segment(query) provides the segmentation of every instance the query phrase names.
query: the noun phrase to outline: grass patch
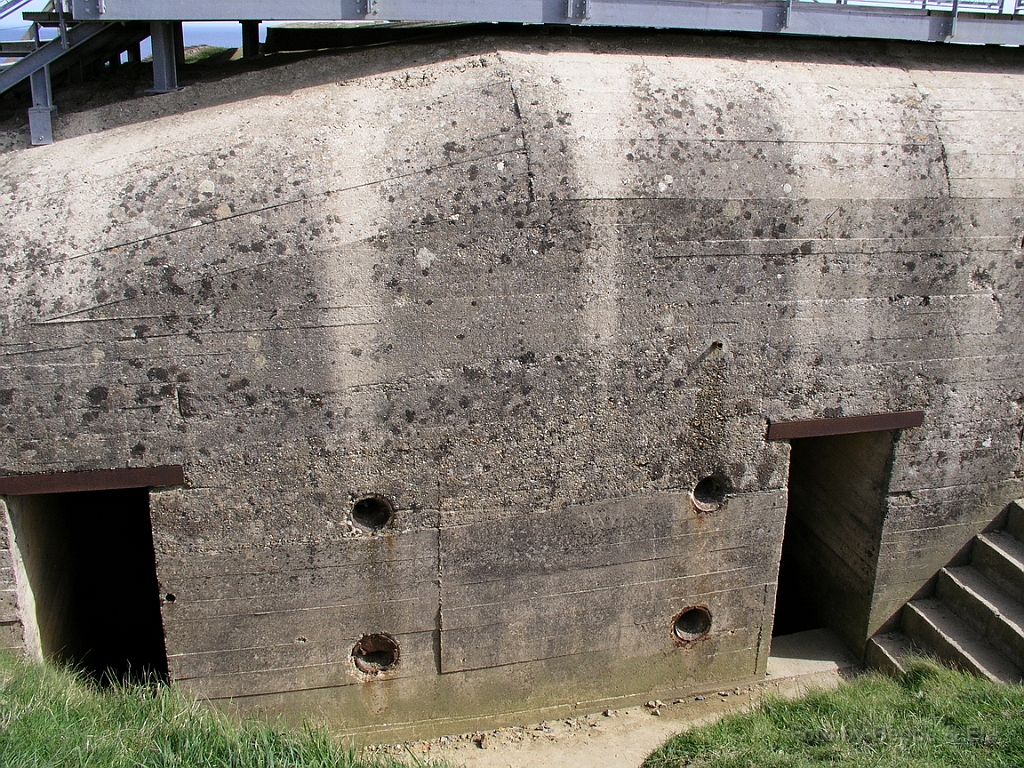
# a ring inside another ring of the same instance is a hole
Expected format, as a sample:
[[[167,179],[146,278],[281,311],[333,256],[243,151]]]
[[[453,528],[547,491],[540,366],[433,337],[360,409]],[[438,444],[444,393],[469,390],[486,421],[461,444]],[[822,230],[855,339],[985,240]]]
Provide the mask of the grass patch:
[[[296,732],[256,719],[234,724],[224,715],[166,685],[130,686],[102,689],[69,672],[0,653],[0,766],[11,768],[247,768],[398,768],[403,764],[385,756],[366,755],[335,743],[325,730],[311,727]]]
[[[1024,687],[1002,686],[922,660],[913,662],[910,671],[896,679],[871,673],[831,691],[815,692],[798,700],[764,699],[752,713],[728,717],[718,722],[674,737],[647,758],[642,768],[806,768],[818,766],[917,768],[1024,767]]]
[[[237,49],[224,47],[203,45],[187,47],[184,51],[184,64],[193,64],[210,60],[226,61],[234,55]]]

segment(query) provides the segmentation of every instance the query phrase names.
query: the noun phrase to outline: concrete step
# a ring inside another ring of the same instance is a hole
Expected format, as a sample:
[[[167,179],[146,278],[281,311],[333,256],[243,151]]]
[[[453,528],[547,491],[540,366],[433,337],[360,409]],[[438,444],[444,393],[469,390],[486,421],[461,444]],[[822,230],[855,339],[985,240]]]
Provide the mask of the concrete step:
[[[1024,542],[1024,499],[1018,499],[1011,503],[1009,507],[1008,519],[1006,527],[1006,531],[1019,540]]]
[[[1006,531],[997,531],[977,535],[972,546],[971,564],[986,578],[1017,599],[1024,597],[1024,543]]]
[[[869,668],[892,674],[901,674],[908,671],[903,659],[917,651],[914,645],[902,632],[891,632],[889,633],[876,635],[868,640],[865,651],[865,665]]]
[[[1024,680],[1024,675],[1019,668],[995,650],[980,636],[959,620],[951,609],[935,599],[910,601],[904,608],[902,616],[903,631],[912,641],[926,651],[965,670],[972,672],[995,682],[1018,683]]]
[[[970,565],[941,569],[936,586],[936,597],[952,610],[963,621],[983,637],[997,650],[1008,657],[1019,667],[1024,667],[1024,604],[996,586]]]

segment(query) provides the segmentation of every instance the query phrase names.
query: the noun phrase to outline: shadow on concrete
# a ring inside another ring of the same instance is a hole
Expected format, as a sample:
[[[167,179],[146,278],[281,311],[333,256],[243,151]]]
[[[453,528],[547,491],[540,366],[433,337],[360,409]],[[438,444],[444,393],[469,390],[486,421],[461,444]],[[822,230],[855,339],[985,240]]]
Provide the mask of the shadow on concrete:
[[[102,119],[106,129],[264,96],[286,96],[301,89],[485,55],[504,50],[529,50],[533,55],[566,51],[589,51],[599,55],[680,56],[745,61],[777,61],[838,66],[884,65],[899,68],[951,72],[995,73],[1021,70],[1018,48],[879,40],[822,38],[690,31],[503,24],[444,25],[398,41],[267,55],[254,60],[231,59],[230,52],[180,67],[180,92],[155,96],[144,93],[152,85],[152,68],[148,63],[122,66],[94,80],[76,85],[55,83],[55,97],[63,116],[118,104]],[[11,93],[0,97],[0,129],[18,130],[28,104],[24,93]],[[57,140],[82,135],[58,119],[54,132]],[[306,64],[290,77],[277,72],[284,66]],[[223,86],[197,89],[196,85]]]
[[[834,672],[854,674],[862,668],[859,662],[832,631],[827,629],[816,629],[773,638],[768,664],[768,674],[770,678],[785,678]]]

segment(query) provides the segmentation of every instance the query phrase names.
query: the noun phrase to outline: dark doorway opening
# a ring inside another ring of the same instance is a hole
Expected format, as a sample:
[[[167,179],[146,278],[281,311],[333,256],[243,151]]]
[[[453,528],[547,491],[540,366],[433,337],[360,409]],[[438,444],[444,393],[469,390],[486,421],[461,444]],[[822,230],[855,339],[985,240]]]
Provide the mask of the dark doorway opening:
[[[780,567],[773,637],[827,626],[853,650],[860,654],[866,641],[893,454],[896,431],[877,431],[791,439],[788,507]]]
[[[147,488],[122,489],[13,496],[7,499],[16,544],[33,597],[40,646],[44,657],[79,669],[102,683],[166,680],[167,668]]]

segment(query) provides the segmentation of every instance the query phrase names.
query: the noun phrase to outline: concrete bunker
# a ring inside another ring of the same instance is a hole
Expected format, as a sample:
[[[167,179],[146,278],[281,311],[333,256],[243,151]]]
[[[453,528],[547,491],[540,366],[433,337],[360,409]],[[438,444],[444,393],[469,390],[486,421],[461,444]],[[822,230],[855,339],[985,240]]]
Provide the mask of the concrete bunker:
[[[24,484],[22,491],[56,491],[17,493],[4,496],[15,554],[19,599],[35,608],[24,616],[26,644],[43,657],[80,670],[99,682],[143,681],[168,677],[147,487],[113,487],[75,490],[59,476],[37,476],[37,482]],[[115,471],[104,485],[134,485],[131,472],[119,478]]]
[[[785,532],[791,446],[795,489],[814,448],[872,436],[840,438],[840,431],[765,437],[765,423],[928,407],[928,422],[896,442],[889,473],[885,448],[909,424],[858,424],[848,433],[881,433],[875,524],[834,568],[861,568],[863,600],[848,610],[847,644],[878,628],[1011,499],[1022,496],[1020,180],[991,178],[991,167],[1013,168],[1021,63],[1003,54],[615,34],[605,39],[474,38],[444,47],[394,47],[299,61],[153,101],[67,114],[57,124],[60,140],[50,150],[0,152],[7,179],[0,466],[11,475],[178,461],[188,467],[189,486],[150,493],[149,500],[169,678],[211,701],[301,720],[313,711],[362,740],[419,737],[545,713],[605,708],[610,698],[648,701],[764,678]],[[356,667],[392,657],[362,635],[386,632],[400,645],[400,662],[378,676]],[[0,594],[0,632],[33,611]],[[808,590],[791,600],[812,614],[830,608]],[[390,523],[372,495],[398,507]]]

